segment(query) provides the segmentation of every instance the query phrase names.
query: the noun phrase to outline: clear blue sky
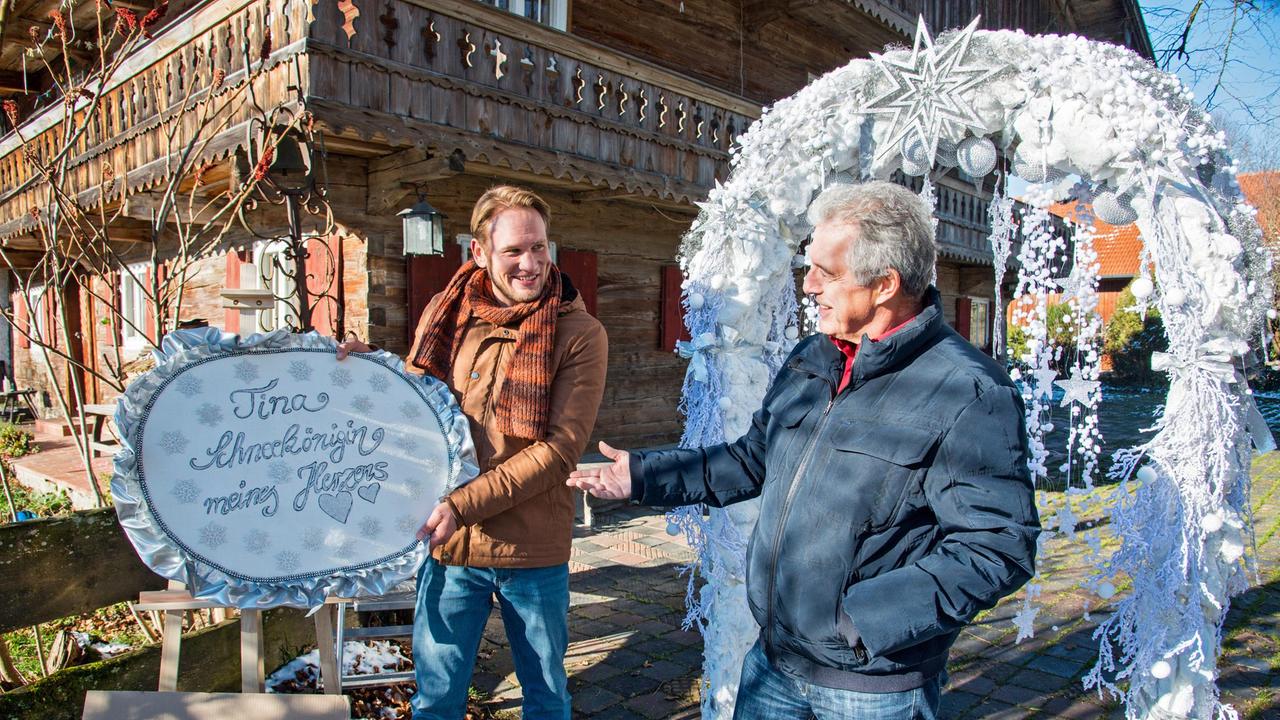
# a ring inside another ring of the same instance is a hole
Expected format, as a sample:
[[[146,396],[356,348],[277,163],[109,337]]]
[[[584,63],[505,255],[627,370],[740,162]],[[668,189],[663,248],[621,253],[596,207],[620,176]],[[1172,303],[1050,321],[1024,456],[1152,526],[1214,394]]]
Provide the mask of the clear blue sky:
[[[1254,0],[1255,10],[1232,17],[1236,4],[1231,0],[1204,0],[1189,38],[1190,58],[1170,58],[1165,65],[1194,90],[1198,101],[1207,104],[1215,116],[1226,120],[1228,132],[1248,141],[1250,148],[1241,150],[1239,160],[1246,169],[1276,168],[1280,166],[1280,6],[1280,0]],[[1176,46],[1190,11],[1197,4],[1196,0],[1156,0],[1140,3],[1158,61],[1162,60],[1161,51]],[[1223,50],[1235,20],[1235,35],[1223,66]],[[1211,99],[1210,94],[1222,71],[1221,87]]]

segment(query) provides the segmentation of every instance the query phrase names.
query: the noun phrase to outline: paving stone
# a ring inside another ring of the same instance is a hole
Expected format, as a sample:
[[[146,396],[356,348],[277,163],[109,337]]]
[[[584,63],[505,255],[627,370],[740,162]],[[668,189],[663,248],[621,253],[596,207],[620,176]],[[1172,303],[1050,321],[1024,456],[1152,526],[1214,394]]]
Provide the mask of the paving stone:
[[[642,720],[644,716],[620,704],[617,704],[604,709],[592,713],[580,712],[575,708],[575,717],[586,718],[590,718],[593,720]]]
[[[579,678],[586,682],[607,684],[607,680],[630,670],[622,668],[608,662],[601,662],[586,667],[573,674],[575,677]]]
[[[639,672],[644,676],[656,679],[663,682],[677,678],[684,677],[690,674],[690,668],[681,664],[668,660],[658,660],[651,663],[646,667],[642,667]]]
[[[999,684],[990,694],[988,698],[1015,705],[1032,702],[1044,696],[1043,692],[1007,683]]]
[[[626,701],[624,705],[647,718],[656,719],[670,717],[674,710],[680,707],[680,703],[666,696],[660,692],[651,692]]]
[[[948,685],[948,691],[962,691],[984,697],[988,695],[994,691],[998,685],[993,679],[981,674],[970,674],[961,679],[959,678],[953,678]]]
[[[591,619],[598,619],[613,614],[617,608],[611,607],[612,603],[595,603],[577,607],[571,612],[571,616],[579,616]]]
[[[946,691],[941,697],[939,712],[942,718],[958,718],[968,709],[982,701],[982,695],[961,691]]]
[[[572,705],[575,711],[591,715],[620,702],[624,698],[617,693],[599,686],[592,686],[572,695]]]
[[[1027,663],[1027,667],[1062,678],[1075,679],[1082,676],[1086,663],[1082,661],[1058,657],[1047,654],[1037,656]]]
[[[1064,677],[1032,669],[1025,669],[1008,679],[1008,683],[1039,692],[1042,695],[1048,695],[1060,690],[1072,682]],[[1040,658],[1033,658],[1033,662]]]
[[[628,698],[652,692],[658,687],[660,681],[640,674],[640,668],[620,674],[608,680],[606,684],[612,690]]]

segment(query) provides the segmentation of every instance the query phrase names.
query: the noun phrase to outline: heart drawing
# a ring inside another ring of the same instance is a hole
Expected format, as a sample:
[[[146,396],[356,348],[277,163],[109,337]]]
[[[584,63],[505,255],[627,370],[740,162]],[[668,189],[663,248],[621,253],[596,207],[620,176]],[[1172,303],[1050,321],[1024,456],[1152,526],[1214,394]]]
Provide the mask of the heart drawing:
[[[357,494],[364,500],[371,504],[375,503],[380,491],[381,485],[375,482],[361,487],[357,490]]]
[[[334,494],[320,494],[317,501],[319,508],[325,513],[338,522],[345,524],[349,516],[353,503],[353,499],[350,491],[341,491]]]

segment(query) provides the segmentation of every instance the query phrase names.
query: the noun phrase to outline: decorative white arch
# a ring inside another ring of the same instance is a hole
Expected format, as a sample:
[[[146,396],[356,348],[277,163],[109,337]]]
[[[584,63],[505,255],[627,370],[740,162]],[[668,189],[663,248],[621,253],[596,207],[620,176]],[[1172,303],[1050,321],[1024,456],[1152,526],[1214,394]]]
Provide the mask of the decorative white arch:
[[[1138,222],[1157,283],[1139,280],[1136,293],[1162,311],[1171,351],[1157,360],[1170,377],[1170,391],[1153,440],[1116,454],[1111,528],[1123,545],[1110,555],[1092,543],[1098,572],[1089,587],[1106,601],[1125,577],[1133,588],[1099,625],[1101,660],[1084,682],[1122,695],[1130,718],[1235,717],[1220,701],[1214,680],[1228,598],[1246,588],[1248,575],[1250,423],[1257,413],[1240,372],[1247,345],[1271,304],[1270,267],[1251,208],[1243,203],[1223,138],[1180,82],[1124,48],[1079,38],[975,30],[978,20],[933,41],[921,21],[914,46],[851,62],[767,110],[734,149],[731,178],[713,190],[681,248],[687,323],[693,340],[680,349],[691,361],[684,387],[685,446],[709,445],[740,436],[798,334],[793,265],[799,243],[809,232],[804,213],[813,196],[829,183],[890,176],[895,170],[926,177],[923,195],[930,198],[929,169],[956,165],[978,178],[996,168],[998,146],[1012,156],[1012,172],[1034,183],[1024,198],[1036,206],[1016,230],[1009,224],[1008,201],[993,202],[993,243],[1001,276],[1012,233],[1022,232],[1020,289],[1031,297],[1029,371],[1024,379],[1036,476],[1045,476],[1041,418],[1054,383],[1067,391],[1087,488],[1099,448],[1089,419],[1098,399],[1096,346],[1083,345],[1070,380],[1056,380],[1043,330],[1044,298],[1052,286],[1054,256],[1066,247],[1049,229],[1043,207],[1070,188],[1110,223]],[[743,589],[744,542],[756,520],[755,502],[709,513],[684,508],[670,514],[672,529],[684,528],[701,556],[702,590],[690,579],[690,617],[699,620],[705,635],[706,717],[730,717],[742,658],[756,634]],[[1085,240],[1078,243],[1072,278],[1062,283],[1086,317],[1096,283],[1096,265]],[[1046,536],[1073,531],[1071,506],[1045,520]],[[1035,611],[1030,599],[1016,621],[1026,635]]]

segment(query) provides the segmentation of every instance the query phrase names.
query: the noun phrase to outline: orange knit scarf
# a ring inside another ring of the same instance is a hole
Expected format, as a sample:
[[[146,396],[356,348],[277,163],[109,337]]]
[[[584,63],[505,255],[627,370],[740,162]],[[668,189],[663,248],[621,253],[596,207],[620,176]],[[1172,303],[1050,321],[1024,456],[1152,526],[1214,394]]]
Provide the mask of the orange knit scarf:
[[[555,330],[561,295],[561,278],[558,269],[553,266],[541,296],[534,300],[509,306],[499,305],[494,298],[488,272],[470,260],[454,274],[426,324],[426,333],[412,362],[435,377],[447,381],[449,369],[454,361],[470,317],[474,315],[496,326],[505,326],[518,322],[518,336],[495,407],[497,429],[505,435],[533,440],[544,440],[549,422],[549,403]]]

